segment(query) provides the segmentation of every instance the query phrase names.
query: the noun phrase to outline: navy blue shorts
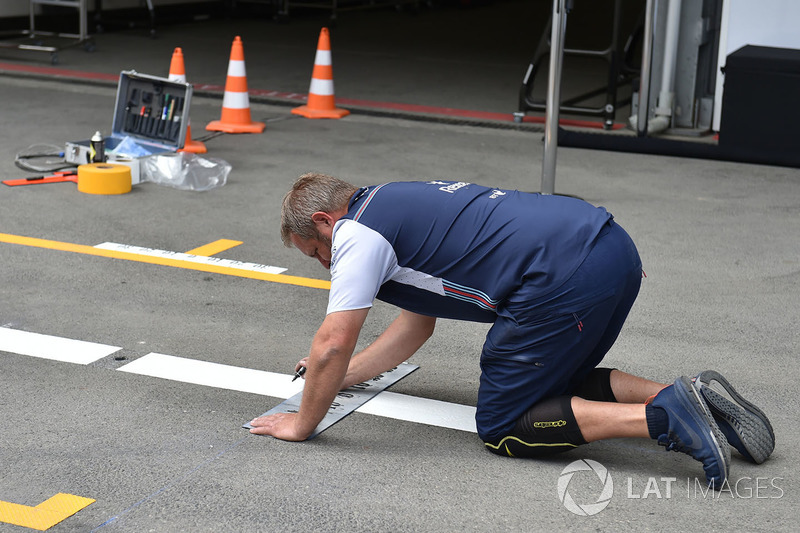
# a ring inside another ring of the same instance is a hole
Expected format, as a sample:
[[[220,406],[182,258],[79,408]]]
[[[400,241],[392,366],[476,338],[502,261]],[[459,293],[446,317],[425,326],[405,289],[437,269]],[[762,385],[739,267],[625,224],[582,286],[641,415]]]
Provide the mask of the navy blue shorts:
[[[481,358],[481,375],[476,418],[479,436],[485,441],[494,441],[508,434],[525,411],[543,399],[570,393],[601,361],[615,341],[638,294],[642,278],[641,262],[634,243],[622,227],[611,220],[599,234],[592,250],[572,277],[555,291],[545,296],[540,296],[524,284],[498,310],[498,317],[487,335]]]

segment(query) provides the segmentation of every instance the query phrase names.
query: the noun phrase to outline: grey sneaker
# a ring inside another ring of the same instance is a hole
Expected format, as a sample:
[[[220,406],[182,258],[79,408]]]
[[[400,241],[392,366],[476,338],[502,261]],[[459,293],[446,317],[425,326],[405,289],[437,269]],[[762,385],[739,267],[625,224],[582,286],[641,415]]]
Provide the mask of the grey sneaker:
[[[722,375],[715,371],[709,370],[700,373],[694,380],[720,428],[725,435],[729,444],[748,460],[757,464],[763,463],[770,455],[774,449],[775,443],[774,431],[767,416],[757,407],[743,398]]]

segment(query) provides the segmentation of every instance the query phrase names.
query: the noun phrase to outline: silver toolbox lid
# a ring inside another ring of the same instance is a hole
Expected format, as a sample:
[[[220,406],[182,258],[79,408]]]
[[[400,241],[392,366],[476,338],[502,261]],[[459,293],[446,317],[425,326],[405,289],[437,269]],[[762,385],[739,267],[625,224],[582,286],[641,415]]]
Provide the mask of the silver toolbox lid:
[[[117,90],[116,101],[112,126],[112,136],[116,142],[110,142],[111,146],[117,143],[128,136],[152,153],[175,151],[184,145],[186,135],[192,91],[192,87],[189,83],[172,81],[168,79],[139,73],[131,70],[121,72]]]

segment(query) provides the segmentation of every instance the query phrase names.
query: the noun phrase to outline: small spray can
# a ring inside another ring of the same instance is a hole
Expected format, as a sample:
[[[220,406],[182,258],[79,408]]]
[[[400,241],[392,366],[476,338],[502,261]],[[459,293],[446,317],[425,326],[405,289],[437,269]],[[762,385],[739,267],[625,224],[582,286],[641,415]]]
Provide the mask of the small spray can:
[[[90,156],[91,162],[105,162],[104,141],[101,131],[97,131],[92,137],[90,141]]]

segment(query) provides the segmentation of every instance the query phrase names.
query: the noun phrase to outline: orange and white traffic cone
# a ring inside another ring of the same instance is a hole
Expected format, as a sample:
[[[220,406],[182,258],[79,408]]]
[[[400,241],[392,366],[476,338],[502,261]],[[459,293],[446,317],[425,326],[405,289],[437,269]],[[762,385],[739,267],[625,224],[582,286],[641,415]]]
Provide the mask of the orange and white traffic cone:
[[[176,82],[186,83],[184,60],[182,49],[178,47],[174,49],[170,65],[168,80]],[[187,128],[185,138],[184,146],[178,149],[179,152],[183,151],[193,153],[207,153],[207,147],[202,142],[192,140],[191,135],[191,127],[187,117]]]
[[[236,36],[232,45],[223,102],[221,120],[210,122],[205,129],[209,131],[221,131],[227,133],[262,133],[265,128],[265,123],[252,121],[250,111],[243,46],[240,36]]]
[[[341,118],[349,114],[348,110],[335,107],[334,88],[329,31],[328,28],[322,28],[319,38],[307,103],[308,104],[292,109],[292,113],[309,118],[329,118],[336,119]]]

